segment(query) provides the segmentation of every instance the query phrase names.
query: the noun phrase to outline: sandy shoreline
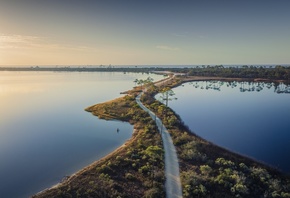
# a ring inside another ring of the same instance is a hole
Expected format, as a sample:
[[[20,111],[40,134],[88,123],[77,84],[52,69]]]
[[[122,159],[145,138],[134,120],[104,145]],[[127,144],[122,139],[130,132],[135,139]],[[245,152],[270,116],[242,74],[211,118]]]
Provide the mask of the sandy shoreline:
[[[123,144],[110,153],[92,163],[76,172],[66,178],[64,178],[64,180],[54,185],[39,192],[33,195],[34,196],[36,196],[52,189],[54,189],[70,183],[71,182],[79,176],[85,172],[94,168],[104,161],[113,156],[117,154],[127,147],[135,140],[138,135],[138,130],[134,127],[132,135],[133,136],[129,139]]]

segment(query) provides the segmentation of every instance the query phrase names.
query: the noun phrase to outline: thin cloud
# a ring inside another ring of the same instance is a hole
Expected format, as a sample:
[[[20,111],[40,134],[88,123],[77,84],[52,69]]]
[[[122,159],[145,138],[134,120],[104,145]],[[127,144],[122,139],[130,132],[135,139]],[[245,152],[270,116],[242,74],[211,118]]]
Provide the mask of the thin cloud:
[[[95,49],[85,46],[78,46],[68,45],[56,43],[52,43],[48,41],[48,38],[42,37],[33,36],[19,35],[0,35],[0,49],[50,49],[73,50],[82,51],[93,50]]]
[[[31,36],[15,35],[0,35],[0,40],[1,42],[12,43],[25,43],[37,40],[40,38],[35,36]]]
[[[180,50],[180,48],[168,46],[166,45],[159,45],[155,47],[158,49],[167,50],[172,51],[176,51]]]
[[[4,48],[8,49],[13,48],[28,48],[34,43],[35,43],[39,42],[40,38],[38,37],[32,36],[14,35],[0,35],[0,48]]]

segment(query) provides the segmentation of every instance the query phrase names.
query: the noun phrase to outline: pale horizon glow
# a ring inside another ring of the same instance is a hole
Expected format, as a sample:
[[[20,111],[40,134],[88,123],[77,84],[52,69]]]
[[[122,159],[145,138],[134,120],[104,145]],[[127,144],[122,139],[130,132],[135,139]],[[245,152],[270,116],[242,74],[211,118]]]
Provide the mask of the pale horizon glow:
[[[0,4],[0,65],[110,65],[163,65],[252,64],[290,64],[290,28],[289,24],[290,14],[287,9],[290,5],[290,1],[282,0],[278,2],[270,1],[254,1],[247,0],[242,2],[234,1],[222,2],[184,1],[180,2],[172,1],[161,2],[151,1],[133,1],[129,0],[108,2],[87,0],[83,2],[74,0],[70,1],[42,0],[38,1],[32,0],[12,2],[8,0],[2,0]]]

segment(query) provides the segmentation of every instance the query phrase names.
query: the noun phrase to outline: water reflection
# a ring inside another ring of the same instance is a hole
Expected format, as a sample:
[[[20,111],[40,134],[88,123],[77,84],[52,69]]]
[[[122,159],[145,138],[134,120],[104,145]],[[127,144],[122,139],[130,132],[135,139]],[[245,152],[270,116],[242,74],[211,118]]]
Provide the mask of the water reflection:
[[[179,100],[170,101],[169,105],[182,119],[187,126],[195,133],[209,141],[233,151],[256,159],[278,168],[290,174],[290,159],[285,156],[289,156],[290,146],[290,124],[289,120],[290,114],[289,86],[282,83],[250,82],[241,82],[201,81],[197,82],[186,83],[179,87],[173,89]],[[155,97],[159,100],[159,94]]]
[[[65,175],[69,175],[98,159],[120,146],[131,137],[133,127],[128,123],[100,120],[83,110],[88,106],[110,100],[120,96],[121,91],[131,89],[134,85],[133,80],[137,78],[148,78],[147,74],[128,73],[86,72],[0,72],[0,187],[0,197],[9,197],[18,198],[27,197],[60,181]],[[151,75],[155,80],[159,80],[163,76]]]
[[[196,88],[211,90],[221,91],[221,88],[224,86],[232,88],[236,88],[239,87],[241,93],[242,92],[255,92],[253,91],[259,92],[266,88],[270,90],[273,86],[274,88],[274,92],[279,94],[284,93],[289,94],[290,92],[290,85],[287,85],[281,82],[280,83],[266,82],[254,82],[244,81],[240,82],[234,81],[229,82],[219,81],[199,81],[197,82],[190,82],[189,84]]]

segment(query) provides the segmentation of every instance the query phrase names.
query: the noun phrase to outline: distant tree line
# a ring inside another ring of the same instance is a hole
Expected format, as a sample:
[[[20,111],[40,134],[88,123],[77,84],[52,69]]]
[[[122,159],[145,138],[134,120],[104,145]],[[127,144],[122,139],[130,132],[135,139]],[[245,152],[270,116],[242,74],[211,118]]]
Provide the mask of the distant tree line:
[[[91,67],[72,67],[68,66],[64,67],[38,67],[40,66],[32,67],[0,67],[0,71],[44,71],[67,72],[124,72],[122,73],[133,72],[148,73],[156,71],[169,71],[179,73],[185,73],[190,76],[214,76],[221,77],[244,78],[263,78],[277,80],[281,80],[290,81],[290,66],[282,66],[280,65],[267,67],[261,66],[246,66],[248,65],[240,66],[224,67],[223,65],[219,65],[213,66],[207,65],[209,66],[201,65],[203,66],[189,67],[184,67],[182,68],[177,66],[176,68],[156,67],[137,67],[139,66],[131,67],[113,67],[115,66],[93,68]]]
[[[114,66],[108,67],[101,67],[97,68],[89,67],[72,67],[68,66],[62,67],[41,67],[37,66],[35,67],[0,67],[0,71],[45,71],[64,72],[122,72],[126,73],[129,72],[148,73],[155,70],[155,68],[153,67],[128,67],[121,68],[117,67],[112,67]]]
[[[187,73],[190,76],[215,76],[222,77],[243,78],[263,78],[268,79],[283,80],[290,81],[290,67],[280,66],[280,65],[273,67],[267,67],[269,68],[263,67],[248,66],[236,67],[225,67],[221,65],[219,66],[207,66],[192,68],[187,69],[183,69],[183,71]]]

